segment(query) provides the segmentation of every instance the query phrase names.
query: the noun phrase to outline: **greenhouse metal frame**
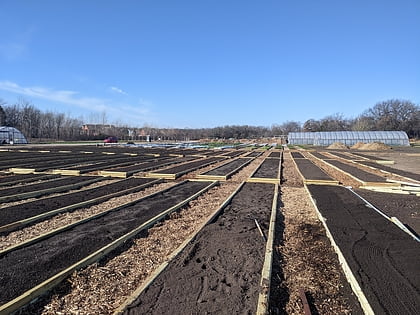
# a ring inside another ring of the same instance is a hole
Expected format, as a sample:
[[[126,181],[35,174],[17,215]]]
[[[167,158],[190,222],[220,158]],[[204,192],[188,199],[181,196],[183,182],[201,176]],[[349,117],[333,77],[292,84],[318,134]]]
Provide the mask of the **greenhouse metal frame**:
[[[15,128],[14,127],[0,126],[0,145],[5,144],[26,144],[28,143],[25,137],[22,133],[22,132]]]
[[[288,142],[292,145],[304,145],[327,146],[337,142],[340,142],[348,146],[351,146],[359,142],[366,143],[379,142],[387,145],[402,146],[409,146],[409,140],[406,132],[402,131],[333,131],[329,132],[291,132],[288,136]]]

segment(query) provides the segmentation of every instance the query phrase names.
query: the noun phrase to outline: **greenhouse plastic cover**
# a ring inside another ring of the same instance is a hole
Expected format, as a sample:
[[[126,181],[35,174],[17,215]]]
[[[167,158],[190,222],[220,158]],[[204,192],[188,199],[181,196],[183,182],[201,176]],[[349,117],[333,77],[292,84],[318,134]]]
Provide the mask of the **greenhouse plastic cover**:
[[[3,144],[26,144],[28,143],[24,135],[17,129],[13,127],[1,126],[0,129],[0,145]]]
[[[323,146],[327,146],[336,142],[340,142],[348,146],[353,145],[359,142],[367,143],[376,142],[380,142],[388,145],[405,146],[409,146],[409,140],[406,132],[402,131],[333,131],[329,132],[290,132],[288,136],[289,144],[299,145],[300,144]]]

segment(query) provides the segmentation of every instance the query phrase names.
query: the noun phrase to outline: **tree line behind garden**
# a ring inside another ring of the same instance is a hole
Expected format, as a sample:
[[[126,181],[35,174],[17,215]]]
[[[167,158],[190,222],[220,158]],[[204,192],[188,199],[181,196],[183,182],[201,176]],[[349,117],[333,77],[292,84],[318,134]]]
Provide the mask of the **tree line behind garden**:
[[[102,140],[108,136],[115,136],[123,140],[168,140],[173,141],[207,139],[243,139],[262,138],[286,135],[290,132],[303,131],[362,131],[383,130],[387,131],[400,130],[407,132],[409,138],[420,138],[420,106],[408,100],[392,99],[378,103],[355,118],[347,118],[340,114],[333,114],[320,119],[309,119],[303,123],[295,121],[289,121],[281,123],[275,123],[271,126],[232,125],[209,128],[161,128],[149,126],[135,127],[119,123],[113,124],[107,123],[105,114],[98,117],[96,123],[86,124],[81,119],[72,117],[63,113],[57,113],[48,111],[44,112],[38,109],[31,103],[22,99],[14,104],[8,104],[0,99],[0,126],[9,126],[21,130],[30,142],[54,140],[76,141],[81,140]]]

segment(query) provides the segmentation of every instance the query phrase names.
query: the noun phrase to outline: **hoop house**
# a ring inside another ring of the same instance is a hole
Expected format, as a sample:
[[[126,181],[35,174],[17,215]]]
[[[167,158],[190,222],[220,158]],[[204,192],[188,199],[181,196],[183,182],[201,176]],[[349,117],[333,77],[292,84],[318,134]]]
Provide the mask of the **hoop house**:
[[[26,144],[28,143],[25,137],[18,129],[11,127],[2,126],[1,128],[0,126],[0,144]]]
[[[409,140],[406,132],[402,131],[333,131],[331,132],[293,132],[289,133],[288,138],[289,143],[295,145],[305,145],[328,146],[336,142],[341,142],[348,146],[351,146],[359,142],[367,143],[380,142],[387,145],[400,146],[409,146]]]

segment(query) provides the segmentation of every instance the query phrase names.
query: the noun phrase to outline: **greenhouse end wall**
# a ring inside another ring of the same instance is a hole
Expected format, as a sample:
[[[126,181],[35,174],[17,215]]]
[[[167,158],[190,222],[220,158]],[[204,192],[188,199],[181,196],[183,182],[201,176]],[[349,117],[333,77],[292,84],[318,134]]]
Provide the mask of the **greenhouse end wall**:
[[[26,144],[28,143],[25,137],[18,129],[11,127],[6,127],[2,126],[1,128],[0,126],[0,145],[5,144]]]
[[[333,131],[329,132],[291,132],[288,136],[288,142],[292,145],[304,145],[327,146],[337,142],[340,142],[348,146],[351,146],[360,142],[365,143],[380,142],[387,145],[400,146],[409,146],[409,140],[406,132],[402,131]]]

